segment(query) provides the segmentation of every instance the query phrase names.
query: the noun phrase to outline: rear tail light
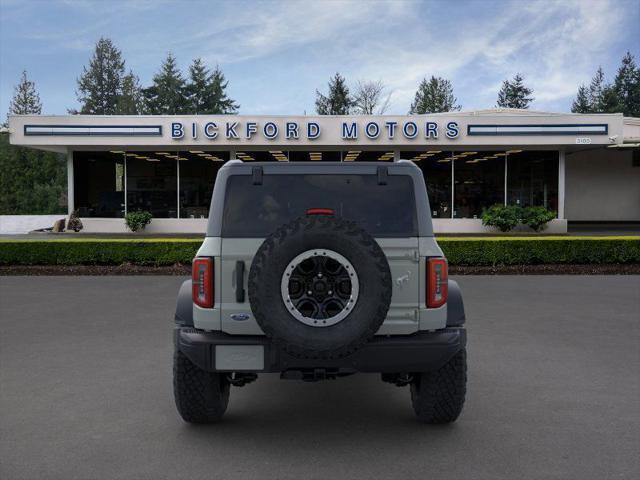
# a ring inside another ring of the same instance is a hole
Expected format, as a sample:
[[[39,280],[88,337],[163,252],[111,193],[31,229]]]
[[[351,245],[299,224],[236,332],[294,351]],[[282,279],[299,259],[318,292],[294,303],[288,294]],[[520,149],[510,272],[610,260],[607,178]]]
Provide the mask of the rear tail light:
[[[196,257],[193,262],[192,267],[192,298],[194,303],[199,306],[205,308],[212,308],[214,303],[213,298],[214,289],[213,274],[213,258],[207,257]]]
[[[445,304],[447,300],[448,290],[448,280],[447,261],[443,258],[427,258],[427,306],[430,308],[438,308]]]
[[[316,215],[327,215],[331,216],[335,214],[334,210],[330,208],[310,208],[306,210],[306,214],[307,216]]]

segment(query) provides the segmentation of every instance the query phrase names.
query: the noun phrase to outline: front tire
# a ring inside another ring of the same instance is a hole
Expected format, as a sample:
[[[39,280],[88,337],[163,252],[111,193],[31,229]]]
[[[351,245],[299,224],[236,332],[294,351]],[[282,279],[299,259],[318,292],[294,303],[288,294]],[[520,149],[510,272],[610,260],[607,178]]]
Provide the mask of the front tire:
[[[214,423],[220,421],[227,408],[229,397],[230,384],[224,374],[209,372],[201,369],[191,362],[183,353],[177,349],[174,353],[173,384],[176,407],[184,421],[189,423],[202,424]]]
[[[414,373],[414,379],[411,385],[411,397],[414,410],[416,415],[420,421],[430,424],[440,424],[454,422],[461,413],[465,399],[467,374],[466,349],[462,349],[443,366],[438,371],[430,372]]]

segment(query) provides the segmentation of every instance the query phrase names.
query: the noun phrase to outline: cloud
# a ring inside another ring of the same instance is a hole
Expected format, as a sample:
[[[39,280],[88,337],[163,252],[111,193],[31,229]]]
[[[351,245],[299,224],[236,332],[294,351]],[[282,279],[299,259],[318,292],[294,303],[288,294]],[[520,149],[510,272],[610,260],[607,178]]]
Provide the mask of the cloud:
[[[610,74],[619,60],[620,45],[640,36],[639,26],[634,23],[640,13],[640,3],[634,0],[494,1],[426,2],[404,1],[325,1],[211,2],[101,1],[29,2],[3,0],[0,12],[3,64],[11,64],[14,55],[28,67],[28,61],[37,62],[35,55],[45,53],[60,64],[60,72],[64,72],[67,53],[74,54],[73,76],[100,36],[110,36],[123,51],[128,65],[147,82],[168,50],[174,52],[183,68],[192,58],[201,57],[210,65],[221,63],[243,111],[283,113],[312,110],[315,88],[323,89],[330,75],[339,70],[352,83],[362,79],[382,80],[392,93],[390,113],[406,113],[421,79],[433,75],[449,78],[464,108],[492,107],[502,80],[520,72],[534,92],[534,109],[566,109],[579,84],[587,82],[601,62]],[[30,29],[13,27],[29,21]]]

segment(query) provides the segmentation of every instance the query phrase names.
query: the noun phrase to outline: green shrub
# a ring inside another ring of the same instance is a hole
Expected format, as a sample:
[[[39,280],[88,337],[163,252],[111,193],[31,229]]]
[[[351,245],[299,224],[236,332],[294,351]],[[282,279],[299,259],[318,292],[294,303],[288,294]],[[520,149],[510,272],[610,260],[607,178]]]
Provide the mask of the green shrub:
[[[589,264],[640,263],[640,237],[493,237],[481,238],[465,237],[461,238],[441,237],[438,242],[451,265],[493,265],[554,264]],[[157,266],[179,264],[190,264],[202,242],[201,240],[170,239],[67,239],[63,240],[0,240],[0,265],[119,265],[125,263]]]
[[[497,204],[483,210],[482,215],[482,221],[483,225],[496,227],[503,232],[507,232],[513,229],[519,224],[529,225],[536,233],[545,228],[547,223],[556,217],[555,212],[550,211],[541,206],[529,207],[524,208],[514,205],[503,205]]]
[[[503,232],[508,232],[517,226],[520,220],[519,207],[515,206],[494,205],[484,210],[483,211],[481,216],[483,225],[496,227]]]
[[[147,211],[136,211],[134,212],[129,212],[125,217],[125,222],[128,228],[133,232],[139,231],[144,229],[147,225],[151,223],[152,219],[151,213]]]
[[[556,214],[542,206],[538,206],[536,207],[527,207],[522,209],[521,214],[521,222],[525,225],[527,225],[536,232],[543,230],[548,222],[556,218]]]

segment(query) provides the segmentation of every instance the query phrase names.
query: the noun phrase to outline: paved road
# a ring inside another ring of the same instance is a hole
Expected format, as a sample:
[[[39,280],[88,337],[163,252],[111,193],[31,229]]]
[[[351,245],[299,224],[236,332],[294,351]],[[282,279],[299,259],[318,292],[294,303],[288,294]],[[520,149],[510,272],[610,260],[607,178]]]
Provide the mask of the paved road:
[[[568,478],[582,479],[637,478],[640,473],[640,277],[459,277],[465,296],[469,320],[469,392],[466,408],[456,425],[433,428],[414,422],[407,390],[381,383],[375,375],[363,375],[308,385],[264,375],[253,385],[234,390],[225,423],[210,427],[192,427],[181,422],[174,409],[171,386],[171,312],[180,277],[0,277],[0,479],[42,479],[285,478],[517,479]]]

